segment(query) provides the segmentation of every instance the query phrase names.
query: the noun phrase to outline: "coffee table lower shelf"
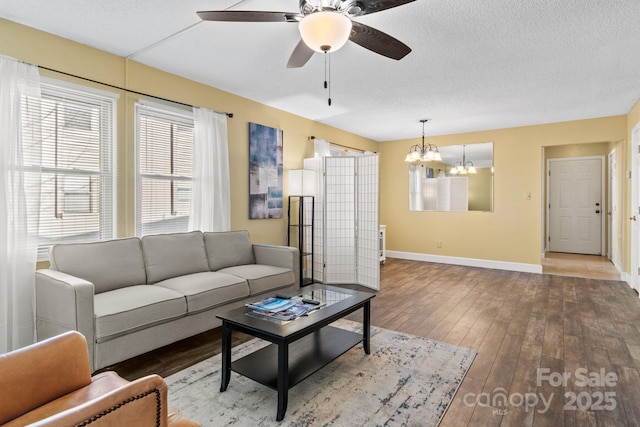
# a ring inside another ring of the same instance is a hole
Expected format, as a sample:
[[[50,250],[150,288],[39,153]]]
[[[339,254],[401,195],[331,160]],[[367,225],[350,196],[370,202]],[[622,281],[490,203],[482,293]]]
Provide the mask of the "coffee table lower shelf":
[[[297,384],[335,359],[362,341],[363,337],[362,333],[357,333],[331,326],[327,326],[289,344],[288,383],[290,388]],[[278,346],[273,343],[257,351],[232,362],[231,370],[277,391],[278,375]]]

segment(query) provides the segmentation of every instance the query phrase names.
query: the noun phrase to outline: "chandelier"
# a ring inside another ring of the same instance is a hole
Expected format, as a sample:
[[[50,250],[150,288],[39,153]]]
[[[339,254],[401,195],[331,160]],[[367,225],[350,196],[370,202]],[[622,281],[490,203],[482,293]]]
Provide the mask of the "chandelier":
[[[463,145],[463,152],[462,161],[456,162],[451,169],[449,174],[456,175],[460,175],[473,174],[477,173],[476,169],[472,161],[466,161],[465,145]]]
[[[430,161],[442,161],[442,158],[437,146],[433,144],[425,144],[425,137],[424,126],[428,119],[421,119],[420,121],[422,124],[422,144],[420,145],[417,144],[410,147],[409,151],[405,158],[405,162]]]

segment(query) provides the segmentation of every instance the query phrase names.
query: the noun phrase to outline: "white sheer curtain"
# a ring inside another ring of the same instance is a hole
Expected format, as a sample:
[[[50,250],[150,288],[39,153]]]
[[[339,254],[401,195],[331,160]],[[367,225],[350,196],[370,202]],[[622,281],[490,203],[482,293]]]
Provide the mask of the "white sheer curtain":
[[[331,150],[330,143],[327,141],[322,139],[316,138],[314,140],[314,157],[318,158],[319,157],[324,157],[331,156]]]
[[[226,114],[219,113],[203,108],[194,108],[194,164],[192,190],[191,209],[189,223],[189,230],[214,231],[230,231],[230,188],[227,125]]]
[[[0,56],[0,353],[4,353],[35,342],[35,272],[36,264],[39,206],[39,168],[41,151],[40,118],[40,85],[37,67],[20,62],[12,58]]]
[[[324,157],[331,157],[331,147],[329,142],[323,139],[315,138],[314,141],[314,156],[315,182],[315,195],[317,199],[314,204],[323,210],[322,205],[324,190]]]

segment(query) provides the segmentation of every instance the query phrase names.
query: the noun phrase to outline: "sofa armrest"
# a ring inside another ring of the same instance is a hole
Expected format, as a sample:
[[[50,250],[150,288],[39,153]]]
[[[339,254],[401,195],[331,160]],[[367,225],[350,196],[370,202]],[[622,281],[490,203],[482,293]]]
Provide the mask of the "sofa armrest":
[[[167,399],[167,384],[159,375],[150,375],[129,383],[109,392],[33,424],[33,426],[48,426],[77,425],[103,427],[110,426],[159,426],[163,427],[174,426],[198,426],[188,418],[172,416],[170,423]]]
[[[4,354],[0,356],[0,425],[9,421],[85,386],[91,383],[91,379],[86,341],[80,333],[74,331]]]
[[[55,336],[64,332],[72,330],[79,331],[86,339],[88,346],[91,371],[93,368],[95,335],[94,337],[94,285],[86,280],[58,271],[49,269],[36,270],[36,329],[38,341]]]
[[[295,278],[295,284],[297,288],[300,282],[299,251],[297,248],[288,246],[268,245],[264,244],[253,244],[253,250],[256,261],[256,264],[269,265],[278,267],[289,268],[293,270]]]

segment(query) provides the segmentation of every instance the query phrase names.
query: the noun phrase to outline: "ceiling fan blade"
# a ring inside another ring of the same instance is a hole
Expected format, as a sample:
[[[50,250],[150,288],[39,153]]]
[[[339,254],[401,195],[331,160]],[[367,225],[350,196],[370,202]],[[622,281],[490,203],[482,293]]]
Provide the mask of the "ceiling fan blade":
[[[300,41],[295,48],[290,57],[286,68],[298,68],[304,66],[312,56],[315,51],[310,48],[305,44],[303,40]]]
[[[349,5],[347,4],[345,8],[348,12],[350,16],[359,16],[378,12],[403,5],[414,1],[416,0],[361,0],[353,4]]]
[[[262,11],[198,11],[197,14],[202,20],[209,21],[238,22],[298,22],[304,17],[298,13]]]
[[[352,20],[352,31],[349,39],[355,43],[369,50],[392,59],[399,60],[411,52],[411,48],[402,42],[387,34],[381,31],[358,22]]]

